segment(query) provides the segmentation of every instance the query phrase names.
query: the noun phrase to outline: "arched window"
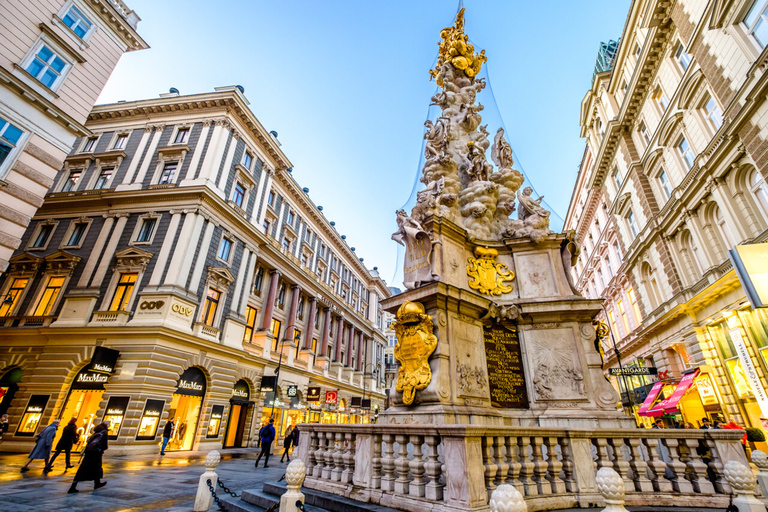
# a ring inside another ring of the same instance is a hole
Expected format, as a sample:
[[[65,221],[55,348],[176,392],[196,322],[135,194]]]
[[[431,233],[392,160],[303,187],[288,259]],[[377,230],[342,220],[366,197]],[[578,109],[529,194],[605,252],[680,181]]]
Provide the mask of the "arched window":
[[[687,266],[687,273],[691,284],[697,282],[701,277],[703,267],[699,258],[698,249],[689,231],[685,231],[681,234],[680,243],[681,255],[683,260],[683,264]]]
[[[724,241],[726,246],[726,250],[731,249],[736,245],[735,238],[732,233],[726,222],[722,211],[719,206],[715,206],[713,213],[713,217],[717,226],[719,232],[723,241]]]
[[[768,219],[768,187],[763,176],[757,170],[753,170],[750,175],[748,181],[750,190],[754,196],[764,219]]]
[[[643,264],[643,273],[646,291],[648,295],[650,303],[654,309],[660,305],[661,301],[661,297],[659,288],[655,273],[648,262]]]

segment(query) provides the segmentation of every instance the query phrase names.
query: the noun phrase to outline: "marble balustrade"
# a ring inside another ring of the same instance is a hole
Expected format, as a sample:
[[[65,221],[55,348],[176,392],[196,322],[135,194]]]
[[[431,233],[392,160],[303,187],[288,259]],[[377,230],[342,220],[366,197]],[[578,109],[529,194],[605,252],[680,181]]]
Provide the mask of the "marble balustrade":
[[[486,510],[491,493],[499,485],[510,484],[523,494],[531,511],[573,506],[597,506],[603,504],[595,483],[595,471],[603,466],[614,469],[624,480],[627,504],[637,505],[726,507],[732,490],[723,475],[724,464],[731,459],[747,464],[738,431],[716,430],[573,430],[531,427],[493,427],[466,425],[330,425],[308,424],[300,428],[302,433],[297,453],[305,462],[307,470],[305,486],[363,501],[415,512],[449,510]]]

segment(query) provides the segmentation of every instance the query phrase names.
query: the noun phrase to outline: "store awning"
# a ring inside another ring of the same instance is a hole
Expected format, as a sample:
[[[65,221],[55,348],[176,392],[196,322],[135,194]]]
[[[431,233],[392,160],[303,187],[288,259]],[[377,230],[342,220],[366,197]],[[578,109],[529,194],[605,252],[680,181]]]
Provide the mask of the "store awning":
[[[655,382],[653,386],[638,410],[638,415],[647,415],[648,410],[649,410],[654,402],[661,391],[663,387],[664,383],[662,382]]]
[[[691,387],[694,385],[695,378],[699,375],[700,371],[698,368],[696,370],[683,376],[673,393],[666,399],[660,402],[654,407],[647,412],[647,416],[660,416],[669,412],[677,410],[678,405],[680,401]]]

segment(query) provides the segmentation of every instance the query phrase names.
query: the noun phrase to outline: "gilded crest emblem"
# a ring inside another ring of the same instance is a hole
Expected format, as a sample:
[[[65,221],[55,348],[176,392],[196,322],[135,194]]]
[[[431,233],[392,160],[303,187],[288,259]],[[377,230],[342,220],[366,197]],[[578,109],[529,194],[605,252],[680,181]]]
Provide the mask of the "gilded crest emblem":
[[[435,351],[437,344],[437,338],[433,333],[432,316],[425,314],[425,309],[422,303],[407,301],[398,309],[396,322],[391,323],[398,341],[394,350],[394,355],[399,363],[398,376],[395,390],[403,394],[403,403],[408,406],[413,403],[416,391],[425,389],[431,381],[432,375],[428,360],[429,356]]]
[[[467,274],[470,279],[469,283],[469,287],[478,291],[482,294],[493,296],[499,296],[505,293],[511,292],[514,288],[510,285],[504,285],[505,281],[510,281],[514,279],[514,274],[505,264],[496,262],[498,250],[490,248],[477,246],[474,251],[475,258],[468,257]]]

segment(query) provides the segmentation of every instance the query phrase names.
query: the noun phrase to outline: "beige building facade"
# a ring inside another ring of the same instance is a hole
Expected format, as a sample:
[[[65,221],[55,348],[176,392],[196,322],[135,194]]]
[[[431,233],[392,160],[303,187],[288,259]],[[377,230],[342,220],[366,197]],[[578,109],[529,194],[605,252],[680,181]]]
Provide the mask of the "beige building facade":
[[[108,418],[113,421],[111,450],[145,452],[156,450],[166,420],[175,422],[170,451],[254,446],[260,424],[274,416],[281,435],[288,425],[302,422],[357,423],[371,422],[384,403],[384,317],[379,301],[391,294],[375,270],[368,269],[292,175],[292,167],[274,132],[268,132],[251,112],[242,87],[221,87],[210,93],[181,96],[175,92],[153,99],[96,106],[85,124],[91,134],[78,139],[25,234],[0,283],[0,293],[9,298],[0,311],[0,384],[5,392],[0,407],[12,417],[6,448],[28,450],[36,431],[54,418],[76,418],[82,429]]]
[[[140,17],[120,0],[37,0],[4,4],[0,24],[0,273],[7,268],[9,259],[20,244],[24,232],[58,173],[76,138],[92,135],[84,124],[92,107],[120,58],[126,52],[149,48],[136,30]]]
[[[581,238],[581,253],[572,277],[585,296],[605,299],[604,318],[612,334],[603,341],[607,368],[628,367],[658,369],[659,375],[612,378],[621,391],[625,410],[646,427],[658,416],[669,424],[689,422],[698,427],[704,417],[760,428],[768,414],[765,393],[768,371],[768,314],[752,309],[728,258],[728,250],[739,244],[763,243],[768,236],[768,105],[765,101],[768,33],[768,3],[763,0],[716,1],[681,0],[677,1],[633,1],[619,44],[602,46],[592,86],[581,104],[581,128],[587,142],[566,220],[566,228],[576,230]]]

